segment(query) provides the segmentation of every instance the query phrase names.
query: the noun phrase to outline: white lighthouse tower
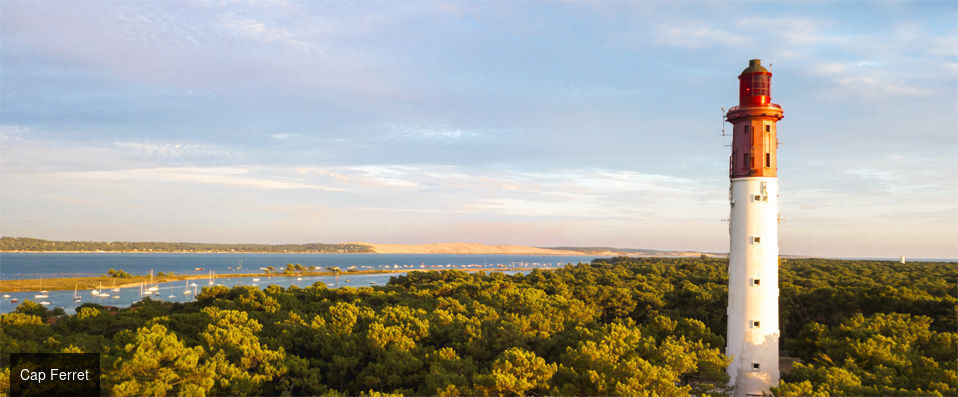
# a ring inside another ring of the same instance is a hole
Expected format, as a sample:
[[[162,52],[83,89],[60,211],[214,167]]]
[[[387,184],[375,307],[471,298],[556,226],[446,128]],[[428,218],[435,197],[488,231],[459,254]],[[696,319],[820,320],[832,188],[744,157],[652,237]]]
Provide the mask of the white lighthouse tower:
[[[769,394],[769,387],[779,385],[779,360],[778,257],[778,188],[776,152],[777,146],[776,123],[783,118],[783,108],[770,102],[770,86],[771,74],[758,59],[753,59],[739,77],[740,83],[740,104],[727,111],[726,120],[734,125],[732,149],[730,160],[730,236],[728,302],[727,354],[732,358],[727,371],[736,396],[758,396]]]

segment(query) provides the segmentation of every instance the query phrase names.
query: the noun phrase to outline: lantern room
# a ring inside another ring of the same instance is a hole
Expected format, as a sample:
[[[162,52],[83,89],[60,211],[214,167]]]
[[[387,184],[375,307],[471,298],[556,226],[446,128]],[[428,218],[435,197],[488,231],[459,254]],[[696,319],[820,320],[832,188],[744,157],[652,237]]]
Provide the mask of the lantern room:
[[[739,75],[740,85],[740,106],[746,107],[751,106],[767,106],[770,102],[770,82],[772,74],[762,65],[760,59],[753,59],[749,61],[749,66]]]
[[[776,154],[778,145],[776,123],[783,118],[783,111],[780,106],[770,102],[770,82],[772,74],[764,67],[758,59],[753,59],[739,77],[740,83],[740,105],[732,108],[726,115],[726,120],[734,125],[731,157],[729,164],[731,177],[775,177],[777,172],[777,158]]]

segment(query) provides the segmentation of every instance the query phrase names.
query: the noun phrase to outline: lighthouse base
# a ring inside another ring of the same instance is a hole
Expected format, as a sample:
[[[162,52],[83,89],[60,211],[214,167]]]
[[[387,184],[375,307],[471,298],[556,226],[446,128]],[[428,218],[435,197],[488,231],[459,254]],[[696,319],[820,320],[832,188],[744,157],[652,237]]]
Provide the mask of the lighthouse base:
[[[779,384],[779,360],[778,253],[778,179],[773,177],[747,177],[732,179],[730,190],[731,215],[730,220],[730,237],[727,354],[732,359],[727,371],[736,396],[757,396],[769,394],[769,388]]]

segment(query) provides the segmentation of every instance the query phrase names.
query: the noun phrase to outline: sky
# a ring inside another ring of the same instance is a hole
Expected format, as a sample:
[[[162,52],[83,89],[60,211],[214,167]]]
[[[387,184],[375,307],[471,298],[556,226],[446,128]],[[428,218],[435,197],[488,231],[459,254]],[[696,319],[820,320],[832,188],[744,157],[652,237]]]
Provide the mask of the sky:
[[[958,3],[953,1],[821,2],[294,2],[278,1],[0,2],[0,235],[64,240],[296,243],[317,242],[434,243],[455,241],[542,246],[600,246],[728,252],[728,163],[730,136],[722,136],[722,108],[737,105],[737,75],[756,57],[772,70],[772,100],[784,107],[785,117],[779,124],[780,248],[783,254],[816,256],[958,258]]]

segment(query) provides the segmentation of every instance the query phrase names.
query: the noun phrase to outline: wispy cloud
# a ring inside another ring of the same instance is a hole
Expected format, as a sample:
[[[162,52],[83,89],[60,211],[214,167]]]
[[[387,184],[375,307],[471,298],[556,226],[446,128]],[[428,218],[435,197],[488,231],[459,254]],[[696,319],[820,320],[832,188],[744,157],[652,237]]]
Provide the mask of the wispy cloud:
[[[753,40],[750,37],[713,26],[709,23],[700,21],[695,23],[687,22],[680,24],[670,24],[657,26],[655,30],[655,36],[658,43],[665,45],[692,48],[699,48],[707,46],[734,47],[744,46]]]
[[[907,82],[900,77],[891,77],[891,72],[882,68],[876,63],[872,61],[859,60],[857,61],[820,63],[813,66],[812,71],[830,82],[827,91],[830,96],[843,98],[854,97],[875,100],[879,100],[890,97],[904,97],[927,98],[932,97],[938,94],[936,90],[918,85],[916,81],[912,80]]]
[[[127,183],[185,183],[215,185],[224,185],[260,189],[314,189],[340,192],[339,188],[322,186],[295,180],[287,177],[277,176],[265,176],[255,173],[248,168],[230,167],[210,167],[206,168],[190,167],[182,168],[163,168],[70,172],[54,173],[36,176],[40,178],[46,177],[55,179],[74,180],[83,180],[88,182]]]
[[[124,151],[131,151],[141,156],[154,156],[173,159],[195,157],[214,157],[219,159],[231,157],[230,153],[226,150],[208,145],[194,144],[185,144],[179,143],[175,144],[159,143],[133,142],[115,142],[114,145]]]
[[[506,128],[467,128],[444,125],[436,126],[429,126],[402,124],[389,124],[385,127],[389,132],[388,140],[405,140],[438,143],[462,143],[482,140],[487,141],[493,140],[502,141],[520,133],[518,129]]]
[[[761,36],[766,40],[784,48],[799,46],[803,47],[826,44],[836,44],[846,42],[847,38],[841,35],[827,32],[824,27],[832,22],[818,18],[813,18],[801,16],[783,16],[779,17],[763,16],[747,16],[738,18],[735,23],[738,28],[750,32],[761,32]]]
[[[26,127],[21,126],[9,125],[0,125],[0,143],[5,143],[10,140],[14,139],[18,139],[29,134],[31,129]]]

